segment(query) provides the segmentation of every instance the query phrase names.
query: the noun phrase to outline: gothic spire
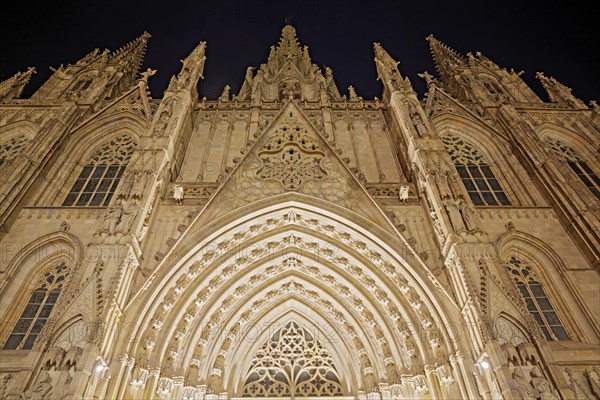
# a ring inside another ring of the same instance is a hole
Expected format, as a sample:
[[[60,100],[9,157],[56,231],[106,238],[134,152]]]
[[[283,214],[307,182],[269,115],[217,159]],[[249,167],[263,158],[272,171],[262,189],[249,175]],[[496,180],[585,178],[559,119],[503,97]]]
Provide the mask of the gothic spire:
[[[378,79],[382,81],[385,87],[390,93],[396,91],[413,90],[408,79],[403,80],[398,69],[399,62],[392,58],[386,50],[382,47],[380,43],[374,43],[375,61]]]
[[[399,62],[392,58],[386,50],[382,47],[380,43],[374,43],[375,60],[378,77],[378,80],[386,81],[386,80],[393,71],[399,75],[398,66]]]
[[[15,99],[20,97],[25,87],[30,80],[32,76],[36,73],[36,69],[34,67],[30,67],[24,72],[18,72],[10,78],[0,83],[0,100],[9,99]]]
[[[442,80],[446,81],[458,66],[466,66],[466,59],[460,54],[434,37],[433,35],[429,35],[427,38],[434,61],[436,65],[436,68]]]
[[[168,91],[172,91],[186,89],[190,91],[195,99],[197,96],[197,85],[199,79],[203,78],[204,65],[206,58],[205,54],[206,48],[206,42],[202,41],[195,48],[185,59],[181,60],[183,65],[181,70],[176,77],[172,76],[169,86]]]
[[[543,72],[537,72],[536,76],[546,91],[551,101],[557,103],[567,104],[572,107],[577,108],[587,108],[583,102],[571,93],[571,89],[557,81],[554,77],[546,77]]]
[[[140,36],[111,54],[109,61],[112,65],[117,64],[121,66],[121,71],[125,73],[132,82],[135,81],[137,74],[138,74],[144,58],[148,42],[151,36],[148,32],[145,32]]]
[[[307,77],[312,73],[313,68],[312,63],[307,46],[301,47],[297,37],[295,28],[288,23],[282,30],[281,36],[277,46],[272,46],[270,52],[267,63],[267,70],[264,72],[268,72],[273,76],[278,74],[282,67],[289,61],[296,66],[300,73]]]
[[[341,101],[341,96],[334,80],[331,68],[325,67],[321,70],[317,65],[312,63],[308,46],[301,45],[297,37],[295,28],[288,23],[283,28],[277,45],[271,46],[268,57],[267,62],[262,64],[257,68],[247,67],[244,81],[236,99],[241,100],[251,100],[256,104],[265,100],[270,101],[288,99],[301,99],[308,100],[325,99],[324,101],[334,100]],[[310,90],[304,89],[311,86]]]

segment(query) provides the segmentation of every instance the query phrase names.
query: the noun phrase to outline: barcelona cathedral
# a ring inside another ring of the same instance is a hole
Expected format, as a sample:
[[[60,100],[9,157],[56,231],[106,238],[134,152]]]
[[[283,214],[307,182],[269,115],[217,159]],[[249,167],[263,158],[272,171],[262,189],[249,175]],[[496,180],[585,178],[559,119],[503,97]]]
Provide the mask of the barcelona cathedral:
[[[588,106],[554,78],[537,73],[549,99],[541,99],[514,70],[501,67],[478,52],[462,55],[432,36],[427,37],[437,72],[420,74],[428,89],[419,95],[380,43],[374,43],[374,64],[383,88],[380,98],[362,99],[352,86],[343,91],[336,85],[332,69],[315,65],[290,24],[285,26],[263,65],[248,68],[238,94],[227,85],[217,99],[198,98],[208,46],[204,41],[186,55],[161,98],[152,98],[147,85],[155,70],[140,68],[150,36],[147,32],[116,51],[96,49],[72,64],[61,65],[30,98],[20,98],[35,69],[20,72],[0,83],[0,247],[0,399],[318,399],[600,399],[600,108],[593,100]]]

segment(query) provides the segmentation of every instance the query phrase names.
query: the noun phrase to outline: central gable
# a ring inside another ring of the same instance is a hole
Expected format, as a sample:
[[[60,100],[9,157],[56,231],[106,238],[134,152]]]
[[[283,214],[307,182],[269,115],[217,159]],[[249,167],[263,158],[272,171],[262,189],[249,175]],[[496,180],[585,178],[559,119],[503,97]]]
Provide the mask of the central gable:
[[[377,224],[393,230],[390,223],[362,186],[330,146],[293,101],[288,101],[270,126],[265,130],[222,184],[199,217],[203,225],[241,207],[259,200],[289,192],[293,192],[321,199],[349,209]]]

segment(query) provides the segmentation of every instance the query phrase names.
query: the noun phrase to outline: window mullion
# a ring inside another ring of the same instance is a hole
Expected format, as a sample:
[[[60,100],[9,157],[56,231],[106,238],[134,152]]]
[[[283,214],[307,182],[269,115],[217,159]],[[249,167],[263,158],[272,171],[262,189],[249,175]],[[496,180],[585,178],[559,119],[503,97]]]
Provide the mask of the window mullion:
[[[101,178],[100,179],[98,185],[91,198],[90,201],[91,202],[95,196],[99,188],[101,187],[104,180],[109,169],[111,164],[107,163],[104,171]],[[110,186],[108,186],[106,191],[103,196],[100,202],[99,201],[99,206],[103,206],[102,205],[110,189]],[[112,179],[110,183],[112,186]]]
[[[465,164],[465,167],[469,176],[469,178],[471,182],[475,188],[476,191],[479,196],[484,203],[484,204],[488,205],[487,202],[483,196],[478,185],[476,180],[473,176],[469,168],[470,165],[473,165],[479,168],[476,164]]]
[[[24,345],[27,341],[31,333],[31,331],[39,318],[40,313],[41,313],[43,308],[46,303],[51,291],[50,289],[46,289],[46,293],[44,297],[40,303],[35,315],[32,317],[32,321],[27,330],[24,334],[24,336],[22,340],[17,349],[22,349]],[[36,289],[35,288],[34,293]]]
[[[542,310],[538,302],[537,298],[533,293],[530,287],[528,279],[525,283],[526,288],[540,316],[545,326],[549,333],[549,334],[553,340],[558,340],[558,339],[555,335]],[[550,301],[551,300],[547,297],[548,301]],[[554,309],[553,305],[552,308]]]

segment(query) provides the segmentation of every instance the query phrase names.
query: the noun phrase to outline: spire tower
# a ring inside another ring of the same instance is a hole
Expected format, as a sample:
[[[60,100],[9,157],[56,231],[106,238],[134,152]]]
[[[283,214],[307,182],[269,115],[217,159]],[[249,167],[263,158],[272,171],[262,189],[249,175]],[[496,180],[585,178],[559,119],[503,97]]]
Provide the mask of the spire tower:
[[[456,68],[460,66],[464,67],[467,66],[465,57],[437,39],[432,35],[428,35],[427,40],[429,43],[431,53],[435,62],[437,71],[440,75],[440,77],[443,81],[447,81],[452,75]]]

